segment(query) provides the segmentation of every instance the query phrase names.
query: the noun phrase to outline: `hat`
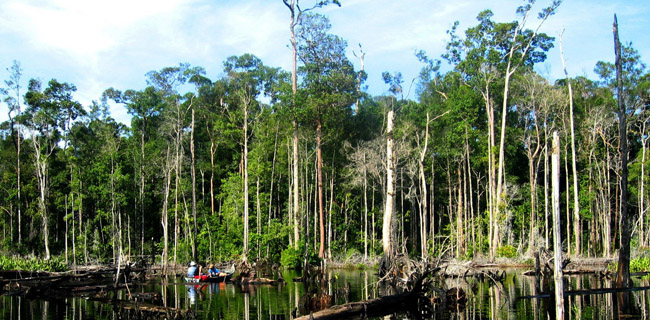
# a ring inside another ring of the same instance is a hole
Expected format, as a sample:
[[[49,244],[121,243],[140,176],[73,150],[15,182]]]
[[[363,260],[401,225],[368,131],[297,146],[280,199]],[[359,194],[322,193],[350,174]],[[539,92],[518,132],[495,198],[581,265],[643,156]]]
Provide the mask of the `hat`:
[[[210,264],[209,267],[209,268],[213,268],[214,266],[214,264]]]
[[[190,264],[190,266],[196,266],[196,263],[193,261],[191,261]]]

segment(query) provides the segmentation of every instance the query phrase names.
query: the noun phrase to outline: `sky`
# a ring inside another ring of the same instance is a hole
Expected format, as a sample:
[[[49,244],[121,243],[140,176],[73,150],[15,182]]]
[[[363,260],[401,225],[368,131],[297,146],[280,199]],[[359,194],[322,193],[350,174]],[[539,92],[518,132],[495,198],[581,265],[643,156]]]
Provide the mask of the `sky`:
[[[208,77],[214,80],[222,76],[223,62],[229,56],[251,53],[262,59],[265,65],[291,70],[291,51],[289,47],[289,11],[280,0],[1,0],[0,9],[0,80],[9,79],[8,69],[16,59],[23,69],[21,83],[24,92],[30,78],[40,79],[45,85],[52,78],[73,84],[78,88],[74,98],[87,107],[108,88],[141,90],[146,87],[146,73],[185,62],[205,68]],[[381,79],[381,72],[402,72],[406,98],[417,99],[414,80],[423,66],[414,55],[417,50],[425,50],[430,58],[440,58],[449,36],[445,33],[458,20],[460,32],[477,24],[476,15],[483,10],[490,9],[496,22],[517,21],[516,8],[524,1],[510,0],[403,0],[341,0],[342,7],[331,5],[316,11],[329,17],[332,25],[331,32],[348,41],[348,57],[359,68],[361,63],[355,56],[361,44],[365,53],[365,70],[368,74],[367,91],[373,95],[385,94],[389,88]],[[596,78],[593,72],[596,61],[614,61],[612,28],[613,16],[617,13],[621,41],[633,44],[645,63],[650,55],[650,7],[645,0],[565,0],[554,15],[545,22],[540,31],[557,38],[562,29],[564,54],[569,75]],[[550,51],[546,62],[537,66],[537,71],[551,80],[564,77],[557,40],[556,47]],[[114,118],[128,125],[130,118],[123,106],[113,105],[110,112]],[[7,107],[3,102],[0,106],[0,121],[7,120]],[[551,0],[537,0],[534,10],[547,6]],[[301,0],[302,7],[310,7],[316,0]],[[538,20],[530,19],[527,27],[536,28]]]

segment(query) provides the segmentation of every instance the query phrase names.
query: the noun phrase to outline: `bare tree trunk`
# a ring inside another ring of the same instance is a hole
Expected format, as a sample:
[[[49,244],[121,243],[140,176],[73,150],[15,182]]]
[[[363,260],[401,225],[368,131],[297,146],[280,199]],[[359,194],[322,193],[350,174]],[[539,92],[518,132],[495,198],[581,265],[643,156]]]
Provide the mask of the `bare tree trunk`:
[[[428,202],[428,198],[426,181],[424,169],[424,161],[427,151],[428,144],[429,122],[429,112],[426,115],[425,139],[418,163],[419,175],[420,179],[421,199],[420,221],[420,225],[421,249],[421,258],[425,260],[428,254],[427,224]]]
[[[621,46],[619,40],[617,19],[615,14],[613,28],[615,47],[616,61],[617,94],[618,106],[619,128],[620,150],[620,162],[621,172],[620,177],[621,181],[620,190],[620,209],[621,233],[617,275],[617,287],[627,287],[631,286],[630,271],[630,244],[632,231],[630,218],[628,215],[628,157],[626,113],[626,108],[623,97],[622,63],[621,50]]]
[[[457,246],[457,258],[465,254],[464,244],[465,242],[463,229],[463,193],[461,172],[462,160],[457,169],[457,177],[458,189],[457,208],[456,220]]]
[[[646,199],[645,190],[645,178],[646,154],[648,138],[646,127],[647,121],[650,119],[645,119],[642,124],[641,136],[642,148],[642,152],[641,173],[639,190],[639,219],[640,223],[639,230],[639,240],[640,246],[646,246],[647,242],[644,223],[645,221],[645,197]]]
[[[562,275],[562,248],[560,220],[560,144],[558,132],[556,130],[553,134],[552,170],[553,215],[554,245],[554,273],[555,295],[555,301],[556,319],[564,319],[564,295]]]
[[[571,256],[571,215],[570,204],[569,179],[568,156],[565,156],[564,159],[564,170],[566,178],[565,179],[565,189],[568,192],[565,192],[566,214],[566,220],[567,254]],[[564,154],[568,155],[568,141],[564,145]]]
[[[260,188],[260,178],[258,173],[256,176],[256,214],[257,218],[256,225],[256,231],[258,235],[261,235],[261,209]],[[261,256],[260,239],[258,236],[257,241],[257,256],[258,260]],[[259,159],[258,162],[259,164]]]
[[[46,158],[42,153],[40,140],[36,137],[32,136],[32,140],[34,148],[36,170],[39,189],[40,194],[39,199],[39,210],[41,215],[43,228],[43,237],[45,253],[46,254],[45,259],[50,260],[49,239],[49,220],[46,203],[49,193],[47,174],[48,174],[48,165],[49,151]]]
[[[298,122],[295,114],[292,121],[293,129],[293,164],[292,171],[294,184],[293,187],[293,209],[294,245],[294,249],[298,249],[299,238],[300,238],[298,221],[299,213],[299,190],[298,175],[299,171],[298,158],[298,149],[299,138],[298,131]],[[300,8],[297,5],[298,0],[283,0],[284,3],[290,11],[290,23],[289,25],[291,37],[292,57],[292,90],[293,96],[292,103],[292,107],[296,112],[296,103],[295,98],[297,91],[297,41],[295,31],[295,27],[299,22],[299,18],[301,14]]]
[[[544,232],[545,244],[545,248],[548,249],[550,248],[549,243],[549,228],[548,224],[549,220],[549,206],[548,202],[549,196],[548,198],[549,183],[548,179],[549,175],[549,167],[548,162],[549,164],[548,149],[549,149],[548,142],[548,136],[549,135],[545,134],[544,161],[544,222],[545,228]],[[545,128],[545,133],[548,131]]]
[[[244,146],[243,155],[243,172],[244,180],[243,184],[244,192],[244,212],[243,217],[244,229],[244,233],[242,259],[243,261],[247,261],[247,259],[249,248],[249,189],[248,180],[249,178],[248,171],[248,106],[250,101],[246,98],[243,98],[244,117],[243,124],[243,142]]]
[[[363,185],[364,198],[364,261],[367,260],[368,256],[368,210],[367,187],[367,172],[365,164],[364,167],[364,177],[363,175],[364,182],[363,180],[364,186]],[[365,157],[366,155],[364,153],[364,164],[365,162]]]
[[[168,245],[169,240],[168,225],[168,214],[169,192],[170,187],[171,183],[171,177],[172,165],[170,162],[170,147],[168,142],[166,155],[165,182],[163,202],[161,220],[163,231],[163,242],[164,240],[161,262],[163,270],[163,275],[167,275],[169,246]]]
[[[386,164],[387,176],[386,189],[386,199],[385,208],[383,216],[382,241],[383,254],[388,259],[392,258],[392,243],[391,239],[392,223],[395,198],[395,169],[393,145],[394,111],[391,109],[388,113],[386,135],[387,139],[386,148]]]
[[[174,207],[174,251],[173,260],[176,265],[177,261],[177,257],[178,245],[180,234],[179,211],[178,213],[179,204],[178,197],[178,193],[180,186],[180,173],[181,141],[181,134],[182,128],[181,121],[181,110],[180,105],[177,100],[175,103],[176,109],[175,134],[175,140],[174,144],[175,150],[175,158],[174,162],[175,178]]]
[[[319,258],[325,258],[325,230],[324,221],[323,194],[322,171],[322,165],[323,167],[322,158],[321,140],[322,138],[322,124],[319,118],[317,121],[316,135],[317,151],[317,168],[318,208],[320,237]]]
[[[194,140],[195,122],[195,111],[192,107],[191,120],[190,145],[191,157],[191,168],[192,190],[192,208],[193,224],[192,245],[192,256],[194,261],[198,260],[197,253],[197,249],[196,238],[198,234],[197,231],[197,218],[196,195],[196,185],[195,152]]]
[[[579,199],[577,161],[575,143],[575,126],[573,108],[574,110],[573,101],[573,93],[570,79],[566,68],[564,56],[563,54],[562,39],[563,30],[559,37],[560,53],[564,71],[567,82],[569,97],[570,128],[571,136],[572,161],[573,183],[574,192],[573,195],[574,208],[574,226],[575,248],[575,256],[581,256],[581,231]]]
[[[139,194],[139,198],[141,221],[141,255],[144,255],[144,242],[145,236],[144,231],[145,229],[144,224],[145,219],[144,214],[144,191],[145,185],[144,170],[145,154],[144,145],[144,141],[146,125],[146,119],[145,119],[141,134],[141,161],[139,171],[140,169],[140,179]]]
[[[113,260],[114,263],[118,263],[117,262],[116,242],[115,240],[118,230],[116,226],[115,205],[115,197],[114,174],[114,160],[113,155],[111,150],[111,167],[110,180],[111,202],[111,210],[110,208],[111,216],[112,235],[111,237]]]

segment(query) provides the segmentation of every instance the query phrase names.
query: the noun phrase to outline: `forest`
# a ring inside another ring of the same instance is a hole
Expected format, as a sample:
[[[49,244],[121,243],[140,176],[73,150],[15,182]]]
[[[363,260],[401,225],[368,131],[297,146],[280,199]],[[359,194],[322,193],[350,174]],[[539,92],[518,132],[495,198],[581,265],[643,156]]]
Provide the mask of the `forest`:
[[[560,6],[557,0],[538,13],[528,4],[518,8],[518,21],[497,22],[489,9],[478,13],[475,26],[459,31],[457,22],[448,32],[445,53],[416,52],[422,66],[414,100],[403,97],[409,85],[398,71],[382,74],[389,94],[374,97],[365,92],[364,50],[360,44],[351,57],[346,40],[330,32],[330,21],[317,10],[339,1],[320,1],[312,8],[302,8],[291,0],[283,0],[287,13],[289,45],[293,50],[293,71],[270,66],[251,54],[243,53],[223,61],[222,77],[209,80],[203,67],[182,63],[146,73],[146,89],[108,88],[90,105],[83,105],[75,99],[76,86],[61,79],[23,79],[19,60],[7,67],[1,93],[9,118],[0,125],[0,251],[2,255],[37,256],[76,265],[113,262],[153,255],[157,263],[186,265],[190,260],[211,261],[267,259],[290,267],[300,264],[303,258],[343,261],[351,257],[370,264],[382,255],[405,254],[413,258],[452,257],[463,260],[529,257],[540,249],[552,250],[551,191],[551,139],[554,131],[560,133],[562,249],[572,257],[613,257],[626,236],[639,251],[649,246],[647,149],[650,127],[650,72],[630,41],[620,46],[622,74],[617,80],[613,40],[611,61],[602,61],[593,66],[598,78],[572,77],[551,81],[535,71],[552,47],[562,47],[561,37],[539,33],[539,28]],[[116,121],[109,111],[112,104],[125,107],[131,117],[130,126]]]

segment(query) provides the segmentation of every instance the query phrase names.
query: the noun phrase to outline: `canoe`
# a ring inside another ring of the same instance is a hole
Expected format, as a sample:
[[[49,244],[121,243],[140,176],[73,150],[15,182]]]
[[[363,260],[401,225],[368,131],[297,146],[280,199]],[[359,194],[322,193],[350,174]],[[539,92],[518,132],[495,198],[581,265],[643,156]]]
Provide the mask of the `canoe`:
[[[185,281],[187,282],[194,283],[203,283],[208,282],[206,283],[223,282],[228,282],[231,278],[233,273],[229,273],[223,276],[204,276],[192,278],[190,277],[185,277]]]

